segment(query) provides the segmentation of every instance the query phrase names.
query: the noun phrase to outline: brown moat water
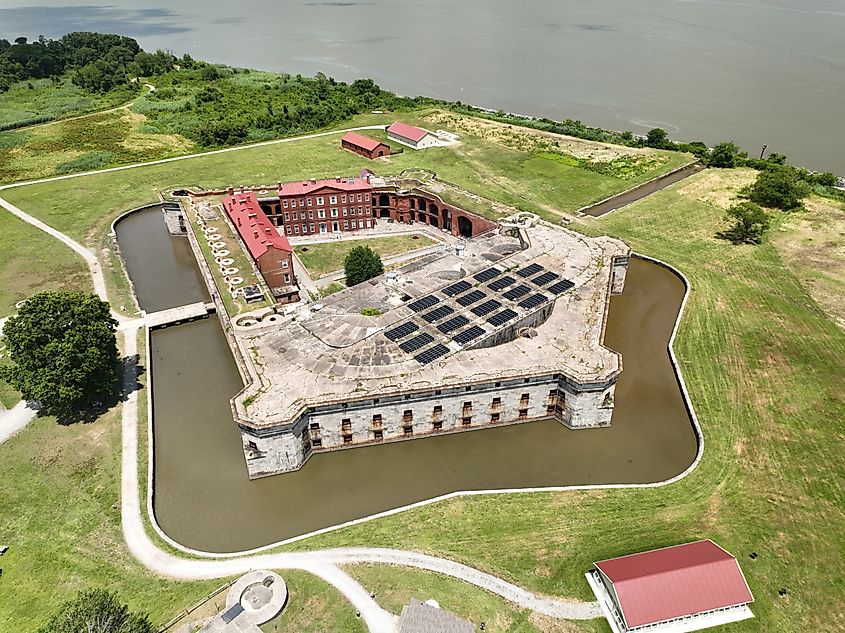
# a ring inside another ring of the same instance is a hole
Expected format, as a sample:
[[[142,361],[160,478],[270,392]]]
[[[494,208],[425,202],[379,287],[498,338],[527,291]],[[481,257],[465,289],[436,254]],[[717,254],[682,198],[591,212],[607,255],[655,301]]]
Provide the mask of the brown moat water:
[[[695,459],[696,439],[668,356],[667,345],[684,293],[683,283],[670,270],[643,260],[632,258],[625,293],[611,300],[605,343],[623,354],[624,370],[616,389],[616,408],[610,429],[571,431],[550,420],[314,455],[300,471],[253,481],[248,480],[239,433],[231,417],[228,399],[242,387],[218,321],[211,319],[156,331],[152,335],[152,383],[154,404],[154,510],[159,524],[170,537],[189,547],[208,551],[227,552],[254,548],[320,528],[460,490],[662,481],[681,472]],[[194,271],[173,271],[163,282],[178,274],[189,275]],[[127,257],[130,274],[135,270]]]

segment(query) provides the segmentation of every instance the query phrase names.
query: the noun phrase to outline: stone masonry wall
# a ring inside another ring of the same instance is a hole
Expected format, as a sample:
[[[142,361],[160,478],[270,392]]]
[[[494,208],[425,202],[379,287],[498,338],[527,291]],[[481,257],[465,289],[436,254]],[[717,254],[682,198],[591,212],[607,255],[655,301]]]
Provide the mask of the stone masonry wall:
[[[589,428],[609,425],[613,407],[614,379],[610,384],[579,388],[557,374],[545,376],[510,380],[465,387],[381,397],[355,402],[311,409],[291,424],[264,430],[241,427],[249,474],[252,478],[299,469],[313,452],[340,449],[387,441],[403,440],[440,433],[461,431],[553,417],[571,428]]]

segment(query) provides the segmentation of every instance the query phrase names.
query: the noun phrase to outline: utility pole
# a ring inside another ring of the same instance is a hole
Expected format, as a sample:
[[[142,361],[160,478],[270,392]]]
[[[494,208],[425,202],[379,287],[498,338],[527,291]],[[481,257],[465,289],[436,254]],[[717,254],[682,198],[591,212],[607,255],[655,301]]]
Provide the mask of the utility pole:
[[[767,144],[764,144],[761,151],[760,158],[762,161],[765,152],[768,146]]]

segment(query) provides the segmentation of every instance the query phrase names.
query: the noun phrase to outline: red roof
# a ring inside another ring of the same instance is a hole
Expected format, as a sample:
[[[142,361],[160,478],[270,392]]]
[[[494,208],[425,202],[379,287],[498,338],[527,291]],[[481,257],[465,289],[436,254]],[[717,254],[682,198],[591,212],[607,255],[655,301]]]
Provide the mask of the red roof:
[[[401,122],[396,122],[387,128],[387,132],[395,134],[411,141],[418,142],[424,138],[429,132],[423,129]]]
[[[242,192],[223,198],[222,203],[225,210],[241,237],[252,257],[256,260],[271,248],[290,252],[291,248],[286,236],[280,235],[261,209],[254,192]]]
[[[368,191],[372,188],[369,182],[366,178],[337,178],[333,179],[311,180],[283,183],[279,188],[278,192],[280,197],[308,194],[312,193],[326,187],[341,191],[348,192]]]
[[[628,628],[654,623],[721,608],[749,603],[753,598],[743,575],[735,558],[710,540],[695,542],[612,559],[595,563],[596,567],[611,581],[618,600],[618,605]]]
[[[381,145],[385,145],[384,143],[366,136],[354,132],[350,132],[343,136],[341,140],[362,148],[368,151],[372,151]]]

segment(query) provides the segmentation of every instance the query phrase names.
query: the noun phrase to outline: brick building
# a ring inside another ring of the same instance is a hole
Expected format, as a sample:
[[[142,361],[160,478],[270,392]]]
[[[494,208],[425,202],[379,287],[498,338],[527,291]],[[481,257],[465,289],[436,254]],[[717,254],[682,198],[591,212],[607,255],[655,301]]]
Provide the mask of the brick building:
[[[288,183],[279,183],[277,197],[258,199],[259,204],[271,222],[286,235],[294,237],[321,234],[333,234],[374,228],[379,220],[407,223],[420,222],[445,230],[456,236],[473,237],[496,228],[495,223],[445,202],[438,196],[420,189],[404,189],[398,185],[378,180],[383,183],[374,187],[369,174],[363,177],[310,180]]]
[[[341,140],[341,145],[343,148],[363,156],[371,160],[383,156],[389,156],[391,152],[391,148],[387,144],[354,132],[348,132]]]
[[[292,250],[287,238],[279,233],[262,210],[253,192],[239,192],[223,198],[222,204],[225,211],[239,235],[243,243],[274,296],[281,303],[291,303],[299,300],[297,284],[293,269]]]

